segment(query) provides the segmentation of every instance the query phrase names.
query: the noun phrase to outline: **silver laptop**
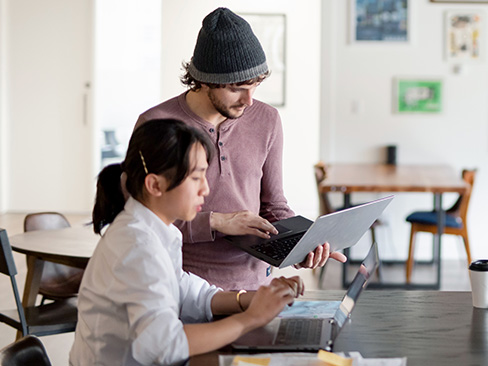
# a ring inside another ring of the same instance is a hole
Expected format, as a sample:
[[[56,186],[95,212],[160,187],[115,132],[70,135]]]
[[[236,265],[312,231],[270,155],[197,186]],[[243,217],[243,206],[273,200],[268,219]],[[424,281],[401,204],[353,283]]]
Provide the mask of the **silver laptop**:
[[[379,263],[377,244],[373,243],[372,247],[361,265],[333,317],[327,318],[316,318],[313,313],[307,318],[302,317],[294,318],[276,318],[267,325],[252,331],[242,336],[232,344],[233,349],[252,351],[262,350],[277,351],[317,351],[321,349],[332,351],[335,340],[346,322],[349,318],[363,290],[378,267]]]
[[[235,236],[224,236],[226,240],[252,255],[276,267],[282,268],[302,262],[308,253],[312,251],[318,246],[328,242],[333,252],[355,245],[389,204],[394,196],[389,196],[384,198],[359,205],[319,217],[315,223],[301,216],[297,216],[272,223],[280,233],[268,239],[263,239],[253,235]]]

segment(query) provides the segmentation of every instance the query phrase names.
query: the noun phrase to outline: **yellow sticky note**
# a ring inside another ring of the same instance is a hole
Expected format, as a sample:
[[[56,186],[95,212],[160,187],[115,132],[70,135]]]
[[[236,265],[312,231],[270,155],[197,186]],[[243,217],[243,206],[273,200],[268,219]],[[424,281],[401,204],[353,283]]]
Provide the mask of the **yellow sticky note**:
[[[352,366],[353,359],[349,358],[345,358],[324,350],[320,350],[318,353],[318,358],[322,361],[326,362],[327,365],[336,366]]]
[[[250,365],[269,366],[270,358],[247,357],[239,356],[235,356],[233,360],[232,366],[245,366]]]

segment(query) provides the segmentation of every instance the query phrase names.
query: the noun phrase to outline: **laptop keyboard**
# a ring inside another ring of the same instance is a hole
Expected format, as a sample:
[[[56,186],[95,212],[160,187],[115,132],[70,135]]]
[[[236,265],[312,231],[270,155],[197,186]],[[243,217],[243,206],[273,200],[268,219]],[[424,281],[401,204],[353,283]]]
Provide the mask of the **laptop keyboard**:
[[[281,319],[279,328],[275,344],[290,345],[312,345],[319,344],[321,336],[323,319],[311,319],[305,318],[295,319],[289,318],[291,319]]]
[[[282,260],[286,257],[299,241],[302,237],[303,233],[294,236],[272,240],[270,241],[252,246],[252,248],[261,253],[276,260]]]

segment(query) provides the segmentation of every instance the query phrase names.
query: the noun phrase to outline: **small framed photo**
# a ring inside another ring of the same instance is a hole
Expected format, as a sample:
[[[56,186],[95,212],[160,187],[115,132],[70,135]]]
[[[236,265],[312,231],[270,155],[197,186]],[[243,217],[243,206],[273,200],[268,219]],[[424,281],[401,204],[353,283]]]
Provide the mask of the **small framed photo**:
[[[445,57],[447,61],[461,62],[468,61],[478,61],[482,59],[484,39],[485,37],[483,23],[484,17],[482,11],[459,11],[447,11],[445,14]]]
[[[442,110],[442,87],[443,81],[439,78],[395,78],[393,83],[394,87],[394,113],[440,113]]]
[[[385,0],[381,1],[373,0],[350,0],[350,43],[384,42],[382,43],[406,43],[410,41],[410,23],[409,0]]]

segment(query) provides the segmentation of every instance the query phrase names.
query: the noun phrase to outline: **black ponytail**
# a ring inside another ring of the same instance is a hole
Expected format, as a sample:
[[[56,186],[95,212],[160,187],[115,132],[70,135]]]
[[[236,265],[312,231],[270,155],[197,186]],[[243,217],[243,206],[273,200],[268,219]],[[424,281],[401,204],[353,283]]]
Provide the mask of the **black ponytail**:
[[[145,175],[152,173],[163,176],[169,181],[168,191],[177,187],[190,173],[192,168],[190,164],[191,159],[190,154],[193,145],[198,144],[202,145],[207,155],[207,161],[211,160],[214,148],[208,136],[201,131],[188,126],[178,120],[164,119],[147,121],[134,131],[130,140],[125,160],[122,164],[116,164],[108,166],[101,171],[98,177],[96,199],[92,215],[95,234],[100,234],[104,226],[111,223],[120,212],[124,209],[125,199],[121,184],[121,176],[124,171],[126,179],[125,186],[129,194],[140,202],[143,197]]]
[[[121,186],[121,179],[122,169],[121,164],[114,164],[106,167],[100,172],[98,176],[96,197],[92,215],[94,230],[95,234],[100,234],[104,226],[111,223],[115,218],[123,209],[125,204],[125,200]]]

